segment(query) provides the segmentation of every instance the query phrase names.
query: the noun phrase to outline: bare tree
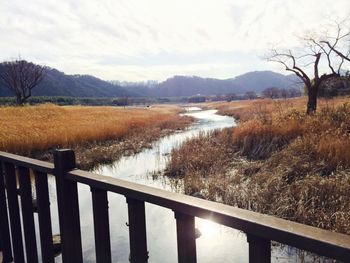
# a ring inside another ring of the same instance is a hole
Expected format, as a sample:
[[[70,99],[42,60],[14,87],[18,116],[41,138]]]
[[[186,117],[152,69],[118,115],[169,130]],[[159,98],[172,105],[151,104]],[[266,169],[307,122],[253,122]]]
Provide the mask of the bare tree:
[[[302,94],[300,90],[301,89],[295,88],[289,88],[288,91],[288,97],[292,97],[290,98],[296,97],[300,97]]]
[[[286,89],[280,89],[280,94],[282,98],[287,99],[290,95],[288,90]]]
[[[229,102],[235,100],[239,99],[239,95],[238,97],[237,94],[233,93],[230,93],[225,95],[225,100]]]
[[[334,22],[336,25],[336,32],[335,37],[329,36],[324,36],[319,40],[320,46],[326,45],[329,51],[328,50],[328,55],[330,55],[332,51],[334,53],[341,58],[341,63],[345,62],[344,61],[344,60],[350,62],[350,30],[349,26],[344,26],[344,21],[340,23],[336,22]]]
[[[267,88],[262,91],[262,93],[265,98],[270,98],[272,99],[281,97],[280,96],[280,89],[276,87],[269,87],[271,88]]]
[[[301,79],[305,86],[308,95],[307,110],[306,109],[307,114],[311,114],[315,112],[317,107],[317,103],[318,91],[321,84],[331,78],[335,78],[340,77],[340,74],[345,61],[348,61],[350,50],[349,45],[347,51],[344,51],[344,46],[346,48],[346,41],[349,41],[350,31],[348,27],[340,23],[336,23],[337,27],[336,32],[330,35],[325,33],[322,37],[312,36],[307,36],[302,39],[305,45],[302,49],[292,49],[282,50],[272,49],[267,58],[268,60],[282,64],[286,70],[294,73]],[[320,69],[327,72],[321,75],[320,73]]]
[[[250,100],[258,98],[257,97],[257,96],[256,92],[252,91],[248,91],[245,93],[245,97],[246,97]]]
[[[17,105],[22,105],[31,95],[32,89],[36,87],[42,80],[44,76],[45,67],[40,66],[33,63],[18,59],[19,60],[9,61],[1,63],[4,69],[3,72],[0,72],[0,78],[9,89],[14,92],[16,97],[16,101]]]

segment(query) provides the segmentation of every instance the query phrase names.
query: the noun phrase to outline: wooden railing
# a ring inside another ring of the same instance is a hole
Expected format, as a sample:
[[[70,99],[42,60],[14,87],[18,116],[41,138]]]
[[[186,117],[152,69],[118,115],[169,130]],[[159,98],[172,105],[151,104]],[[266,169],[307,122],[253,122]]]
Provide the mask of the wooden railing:
[[[178,262],[196,262],[196,257],[195,217],[208,218],[220,224],[243,231],[247,236],[249,244],[249,262],[271,262],[271,240],[346,262],[350,262],[350,236],[332,232],[309,226],[197,198],[170,192],[105,176],[95,174],[76,169],[74,152],[70,150],[59,150],[54,152],[54,164],[6,153],[0,151],[0,239],[4,262],[10,262],[14,259],[15,263],[30,262],[38,262],[38,258],[33,209],[31,180],[30,175],[34,175],[42,256],[42,262],[49,263],[54,262],[54,257],[52,239],[52,230],[48,189],[48,174],[55,175],[62,250],[62,258],[64,263],[78,263],[83,262],[78,198],[77,183],[85,184],[90,186],[92,195],[96,261],[106,263],[111,262],[111,251],[107,192],[125,195],[128,207],[130,254],[130,262],[148,262],[148,256],[146,233],[145,202],[150,203],[173,210],[177,228],[177,240]],[[19,199],[21,206],[21,212],[19,206]],[[23,228],[21,222],[22,216]]]

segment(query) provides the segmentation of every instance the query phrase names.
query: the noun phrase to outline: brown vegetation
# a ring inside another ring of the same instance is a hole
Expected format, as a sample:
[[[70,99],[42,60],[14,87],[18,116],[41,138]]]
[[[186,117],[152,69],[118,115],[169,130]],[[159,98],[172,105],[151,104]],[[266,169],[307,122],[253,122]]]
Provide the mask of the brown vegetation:
[[[240,121],[239,125],[230,132],[226,130],[208,134],[190,141],[179,149],[173,151],[170,163],[167,171],[168,175],[180,175],[184,178],[185,190],[188,194],[199,192],[207,198],[213,200],[218,200],[226,203],[327,229],[350,234],[350,107],[346,102],[350,99],[342,98],[332,101],[321,101],[319,112],[313,116],[305,115],[303,108],[304,99],[282,100],[278,101],[266,100],[245,102],[239,107],[238,102],[216,105],[220,110],[239,117]],[[208,157],[203,160],[205,169],[197,169],[198,162],[193,156],[198,154],[197,146]],[[179,164],[183,165],[180,170]]]
[[[147,147],[149,143],[172,130],[182,129],[190,123],[189,118],[178,116],[179,108],[173,106],[153,107],[148,109],[138,108],[94,107],[71,106],[63,107],[48,104],[37,106],[15,107],[0,107],[0,150],[20,154],[38,157],[42,159],[49,159],[48,150],[56,148],[69,147],[77,150],[78,163],[84,168],[90,168],[99,161],[106,162],[117,159],[125,150],[131,153],[139,151],[143,147]]]
[[[224,185],[226,180],[224,180],[227,172],[231,166],[231,164],[229,156],[232,156],[232,148],[227,146],[231,145],[232,138],[230,129],[226,129],[223,131],[216,131],[209,133],[202,133],[197,137],[190,139],[177,149],[173,149],[171,153],[171,159],[164,173],[172,177],[185,178],[184,185],[186,194],[193,194],[204,191],[208,191],[211,193],[205,195],[213,200],[217,191],[222,192],[225,187],[221,189],[213,185],[217,183]]]

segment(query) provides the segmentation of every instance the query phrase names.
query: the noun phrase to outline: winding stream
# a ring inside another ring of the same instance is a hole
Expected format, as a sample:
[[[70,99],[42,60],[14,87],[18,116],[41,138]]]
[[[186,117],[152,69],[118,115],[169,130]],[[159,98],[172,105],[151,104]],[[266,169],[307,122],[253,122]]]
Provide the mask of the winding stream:
[[[168,179],[161,176],[153,178],[152,173],[162,171],[165,167],[171,150],[190,138],[197,135],[201,132],[235,126],[235,120],[230,117],[217,115],[215,110],[202,110],[193,107],[187,109],[186,115],[196,118],[197,122],[187,130],[164,137],[152,144],[152,148],[146,149],[135,155],[123,157],[111,165],[105,165],[100,167],[92,172],[171,191],[179,191],[169,183]],[[198,262],[248,262],[248,246],[245,235],[239,231],[216,224],[209,221],[196,218],[196,226],[202,234],[196,241]],[[146,217],[147,239],[149,254],[149,262],[177,262],[176,225],[173,212],[168,209],[146,203]],[[127,222],[127,204],[124,196],[108,193],[112,253],[112,262],[129,262],[129,242]],[[93,224],[91,194],[89,187],[79,184],[79,199],[84,262],[95,262]],[[49,189],[51,197],[51,204],[53,227],[54,234],[59,232],[54,178],[49,179]],[[296,253],[289,253],[285,249],[282,253],[279,249],[273,248],[272,255],[272,262],[298,262],[290,258]],[[55,262],[61,262],[61,257],[57,257]]]

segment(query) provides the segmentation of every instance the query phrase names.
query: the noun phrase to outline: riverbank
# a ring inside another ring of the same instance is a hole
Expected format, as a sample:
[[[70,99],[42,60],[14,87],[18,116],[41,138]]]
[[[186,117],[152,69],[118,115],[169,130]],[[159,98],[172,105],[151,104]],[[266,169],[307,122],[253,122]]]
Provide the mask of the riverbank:
[[[308,116],[304,114],[304,99],[271,101],[265,100],[241,102],[214,104],[220,111],[239,119],[239,125],[235,128],[202,135],[187,142],[179,148],[172,151],[169,164],[166,170],[166,175],[183,178],[186,193],[200,195],[207,199],[217,201],[247,209],[343,233],[350,234],[350,107],[344,103],[350,101],[347,97],[330,101],[321,101],[316,115]],[[196,156],[207,156],[207,158],[196,158]]]
[[[154,141],[170,133],[184,129],[192,122],[192,118],[179,116],[181,108],[174,106],[156,106],[148,108],[98,107],[69,106],[64,107],[48,104],[36,106],[14,107],[0,107],[0,150],[46,160],[52,161],[52,151],[56,148],[72,148],[76,153],[78,167],[84,169],[91,169],[99,164],[109,163],[118,159],[124,154],[133,154],[150,145]]]

